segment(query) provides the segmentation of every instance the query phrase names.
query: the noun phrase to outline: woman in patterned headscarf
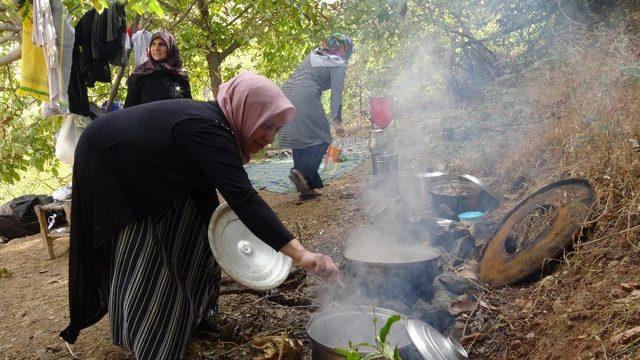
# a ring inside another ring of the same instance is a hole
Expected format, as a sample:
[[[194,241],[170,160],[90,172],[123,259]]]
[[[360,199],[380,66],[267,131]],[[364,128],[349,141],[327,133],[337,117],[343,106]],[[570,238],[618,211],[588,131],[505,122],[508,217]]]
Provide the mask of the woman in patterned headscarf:
[[[301,200],[310,199],[320,195],[315,189],[323,188],[323,183],[318,171],[322,159],[331,141],[331,132],[330,123],[325,114],[321,99],[322,92],[331,88],[331,116],[333,126],[338,136],[344,136],[344,130],[342,124],[342,95],[348,62],[353,50],[353,45],[351,41],[346,35],[335,33],[330,36],[323,42],[322,47],[313,50],[302,62],[282,87],[284,94],[294,105],[296,109],[294,120],[283,128],[280,139],[280,146],[292,148],[294,165],[289,176],[300,195]]]
[[[203,330],[211,329],[207,318],[216,307],[221,272],[208,246],[207,227],[214,209],[219,205],[216,190],[220,193],[242,222],[260,239],[277,251],[289,256],[306,271],[328,280],[336,278],[339,270],[328,256],[306,250],[281,221],[253,187],[243,166],[256,153],[273,141],[277,131],[294,116],[295,109],[276,84],[264,77],[250,73],[243,73],[220,85],[216,102],[200,102],[187,99],[165,100],[133,107],[99,117],[84,130],[76,148],[73,172],[72,218],[69,258],[69,296],[70,324],[60,335],[69,343],[75,342],[81,330],[94,324],[108,312],[112,342],[132,351],[137,359],[181,359],[191,333],[198,327]]]
[[[182,68],[183,63],[175,39],[172,34],[166,31],[158,31],[152,35],[149,49],[148,60],[137,67],[127,81],[127,96],[123,107],[127,107],[159,100],[187,98],[191,98],[190,85],[187,75]]]

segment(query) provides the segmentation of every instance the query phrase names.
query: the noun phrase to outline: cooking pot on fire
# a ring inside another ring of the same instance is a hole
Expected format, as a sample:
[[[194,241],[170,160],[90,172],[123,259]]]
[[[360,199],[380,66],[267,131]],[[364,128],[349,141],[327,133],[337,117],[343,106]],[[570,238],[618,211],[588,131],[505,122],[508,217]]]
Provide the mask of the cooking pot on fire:
[[[454,338],[444,336],[432,327],[421,320],[408,318],[403,315],[384,308],[369,306],[341,306],[327,309],[313,315],[307,326],[307,332],[311,340],[313,360],[344,360],[343,356],[338,353],[337,348],[347,349],[350,343],[355,344],[364,343],[375,344],[374,337],[391,316],[397,314],[401,316],[401,320],[393,324],[388,335],[388,342],[393,346],[397,346],[403,360],[415,360],[419,359],[434,360],[463,360],[468,358],[467,352]],[[372,350],[362,347],[358,350],[364,355]],[[374,324],[374,318],[378,318]]]
[[[360,307],[354,306],[340,306],[327,309],[315,314],[310,320],[307,326],[307,332],[311,340],[312,360],[342,360],[346,358],[338,353],[337,348],[349,349],[349,340],[354,344],[364,343],[375,344],[373,336],[378,334],[380,329],[395,312],[384,308],[364,306]],[[407,316],[402,316],[401,320],[393,325],[388,336],[389,343],[397,346],[403,359],[410,359],[409,355],[413,352],[412,341],[406,329]],[[363,354],[372,351],[369,349],[361,349]],[[377,317],[376,324],[372,321]]]
[[[346,261],[346,279],[369,295],[384,299],[402,299],[407,303],[413,303],[419,298],[430,300],[433,296],[432,292],[433,280],[441,271],[439,260],[440,254],[436,249],[417,244],[394,243],[376,244],[363,242],[350,245],[344,250],[344,257]]]
[[[446,180],[440,181],[432,185],[429,191],[429,195],[433,206],[439,215],[443,217],[457,220],[457,214],[469,211],[474,211],[479,210],[479,198],[482,191],[482,188],[472,182],[455,179]]]

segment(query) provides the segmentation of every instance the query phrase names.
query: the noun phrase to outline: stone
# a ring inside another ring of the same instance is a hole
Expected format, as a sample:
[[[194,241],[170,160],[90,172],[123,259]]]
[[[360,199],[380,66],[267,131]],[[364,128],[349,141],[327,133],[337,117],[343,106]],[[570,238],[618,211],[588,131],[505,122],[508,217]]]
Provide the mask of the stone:
[[[457,266],[461,264],[473,254],[476,248],[473,238],[470,236],[464,236],[459,238],[453,239],[446,245],[447,252],[454,257],[453,266]]]
[[[454,322],[455,319],[456,318],[449,313],[447,308],[443,308],[439,306],[432,306],[425,314],[421,314],[420,318],[427,323],[435,328],[442,333],[445,333],[448,329],[450,325]]]
[[[437,287],[435,283],[440,282],[446,289],[448,291],[456,295],[460,295],[469,292],[473,292],[477,291],[477,285],[473,281],[459,276],[452,272],[444,272],[436,277],[436,281],[434,283],[434,288]]]
[[[437,329],[438,331],[443,332],[448,329],[455,319],[448,311],[448,306],[444,306],[427,302],[422,299],[418,299],[412,307],[411,310],[413,316],[418,318]]]
[[[453,298],[447,291],[443,290],[439,290],[434,293],[433,301],[432,299],[431,303],[434,307],[435,306],[446,308],[448,309]]]

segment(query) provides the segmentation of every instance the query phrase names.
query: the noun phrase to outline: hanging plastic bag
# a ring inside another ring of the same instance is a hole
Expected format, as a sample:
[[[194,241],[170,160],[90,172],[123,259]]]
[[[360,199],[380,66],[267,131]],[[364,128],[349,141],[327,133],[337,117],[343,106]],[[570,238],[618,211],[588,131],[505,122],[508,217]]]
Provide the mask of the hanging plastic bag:
[[[340,159],[342,148],[342,143],[341,139],[334,139],[327,149],[326,153],[323,160],[323,165],[324,171],[332,175],[337,169],[341,160]]]
[[[62,162],[73,166],[75,148],[78,140],[84,129],[90,123],[90,118],[74,114],[69,114],[67,115],[63,115],[64,119],[61,127],[58,133],[56,141],[55,154],[58,159]]]

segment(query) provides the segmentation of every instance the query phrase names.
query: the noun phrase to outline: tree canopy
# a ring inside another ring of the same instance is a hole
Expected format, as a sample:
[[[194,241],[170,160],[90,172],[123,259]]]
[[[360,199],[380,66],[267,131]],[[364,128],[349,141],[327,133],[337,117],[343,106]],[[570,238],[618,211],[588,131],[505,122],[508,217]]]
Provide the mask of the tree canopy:
[[[622,1],[586,0],[348,0],[329,1],[307,0],[242,0],[236,1],[182,0],[134,0],[125,2],[129,26],[138,20],[150,30],[167,29],[175,35],[191,80],[194,99],[205,99],[215,93],[219,84],[242,70],[256,71],[279,82],[284,81],[301,59],[331,32],[344,32],[354,40],[355,50],[350,66],[345,97],[346,120],[358,118],[369,96],[389,94],[418,106],[440,99],[451,105],[461,104],[477,96],[488,82],[522,71],[542,57],[553,42],[555,32],[594,26],[608,20],[608,15],[631,6]],[[0,105],[2,130],[0,134],[0,181],[11,183],[19,180],[19,172],[34,167],[41,170],[53,170],[57,167],[54,155],[55,133],[61,124],[58,118],[41,118],[36,100],[15,95],[18,86],[21,24],[14,2],[6,0],[0,7]],[[74,24],[90,8],[101,10],[108,5],[106,0],[64,1]],[[110,84],[101,84],[89,89],[90,100],[98,104],[109,98]],[[115,98],[123,99],[127,89],[123,82]],[[124,72],[125,76],[132,70],[130,65]]]

